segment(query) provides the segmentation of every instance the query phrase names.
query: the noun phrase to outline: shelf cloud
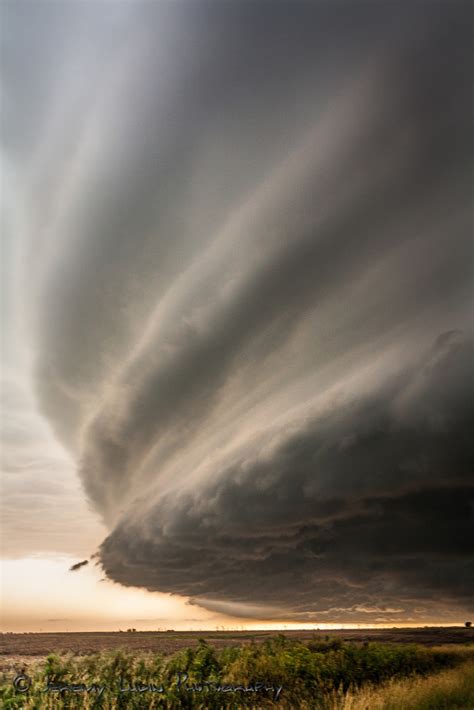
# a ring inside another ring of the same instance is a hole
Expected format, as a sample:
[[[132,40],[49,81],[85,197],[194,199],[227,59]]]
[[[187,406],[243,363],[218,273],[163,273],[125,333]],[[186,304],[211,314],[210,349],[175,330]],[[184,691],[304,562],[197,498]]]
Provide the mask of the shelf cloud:
[[[22,212],[21,268],[17,275],[25,306],[26,331],[34,354],[35,385],[41,410],[74,457],[86,496],[109,528],[98,557],[107,577],[122,584],[182,595],[204,608],[237,616],[308,621],[456,620],[473,608],[473,338],[472,325],[473,269],[471,189],[472,169],[472,57],[469,4],[279,3],[221,3],[52,4],[31,5],[32,37],[23,34],[25,4],[7,6],[12,39],[4,62],[6,155],[21,189],[17,210]]]

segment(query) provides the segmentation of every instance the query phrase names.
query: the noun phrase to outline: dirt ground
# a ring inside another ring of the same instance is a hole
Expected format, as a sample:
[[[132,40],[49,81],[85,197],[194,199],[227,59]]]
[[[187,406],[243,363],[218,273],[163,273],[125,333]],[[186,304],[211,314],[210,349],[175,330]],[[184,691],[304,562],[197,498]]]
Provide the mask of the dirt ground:
[[[196,645],[199,638],[204,638],[215,647],[234,646],[262,642],[267,638],[281,633],[290,638],[307,639],[333,637],[360,642],[373,641],[399,643],[417,643],[429,646],[448,644],[474,643],[474,630],[462,627],[414,628],[332,630],[262,631],[130,632],[28,633],[3,633],[0,637],[0,669],[4,670],[21,665],[27,666],[32,662],[51,653],[69,653],[84,655],[112,649],[124,648],[130,651],[150,651],[168,654],[184,648]]]

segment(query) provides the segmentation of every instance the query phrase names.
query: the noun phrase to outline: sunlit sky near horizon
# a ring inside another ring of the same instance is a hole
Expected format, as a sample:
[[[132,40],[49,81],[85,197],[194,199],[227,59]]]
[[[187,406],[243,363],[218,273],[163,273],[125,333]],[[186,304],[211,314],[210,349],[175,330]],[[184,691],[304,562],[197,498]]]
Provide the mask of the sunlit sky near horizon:
[[[321,622],[317,624],[292,623],[290,619],[274,622],[269,620],[239,619],[219,614],[212,614],[195,605],[189,606],[179,597],[148,592],[137,588],[126,589],[102,577],[97,568],[82,569],[78,574],[69,572],[69,567],[75,562],[72,557],[54,555],[49,557],[33,557],[2,561],[2,632],[12,632],[125,631],[131,627],[139,631],[193,630],[292,629],[319,629],[323,630],[358,627],[362,624]],[[399,620],[392,623],[366,624],[363,626],[386,627],[419,625],[415,622]],[[431,625],[444,625],[435,619],[430,619]],[[462,625],[463,621],[459,619],[457,624]]]
[[[0,0],[2,291],[1,388],[1,579],[2,629],[8,631],[320,627],[458,624],[474,612],[474,367],[474,268],[472,192],[472,8],[469,2],[245,2],[195,2]]]

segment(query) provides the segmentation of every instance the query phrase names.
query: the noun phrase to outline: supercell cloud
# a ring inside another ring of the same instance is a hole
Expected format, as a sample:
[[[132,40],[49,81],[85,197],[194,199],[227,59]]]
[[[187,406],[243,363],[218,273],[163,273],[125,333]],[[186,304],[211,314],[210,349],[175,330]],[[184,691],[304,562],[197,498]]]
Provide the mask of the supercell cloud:
[[[471,9],[469,3],[73,3],[4,3],[7,27],[2,50],[6,170],[17,195],[7,203],[7,224],[19,255],[17,281],[40,409],[75,457],[84,492],[110,529],[98,555],[108,577],[123,584],[183,595],[202,606],[238,616],[321,621],[458,620],[472,608],[474,517],[473,447],[472,218],[472,91]]]

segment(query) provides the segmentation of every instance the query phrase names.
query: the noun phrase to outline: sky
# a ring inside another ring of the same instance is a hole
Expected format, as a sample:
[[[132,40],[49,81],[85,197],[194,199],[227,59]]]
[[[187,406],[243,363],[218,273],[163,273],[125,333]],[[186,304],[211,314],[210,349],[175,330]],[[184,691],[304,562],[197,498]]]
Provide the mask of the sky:
[[[473,299],[472,188],[472,8],[468,2],[247,2],[1,0],[2,182],[2,621],[5,631],[245,626],[460,623],[474,613]]]

